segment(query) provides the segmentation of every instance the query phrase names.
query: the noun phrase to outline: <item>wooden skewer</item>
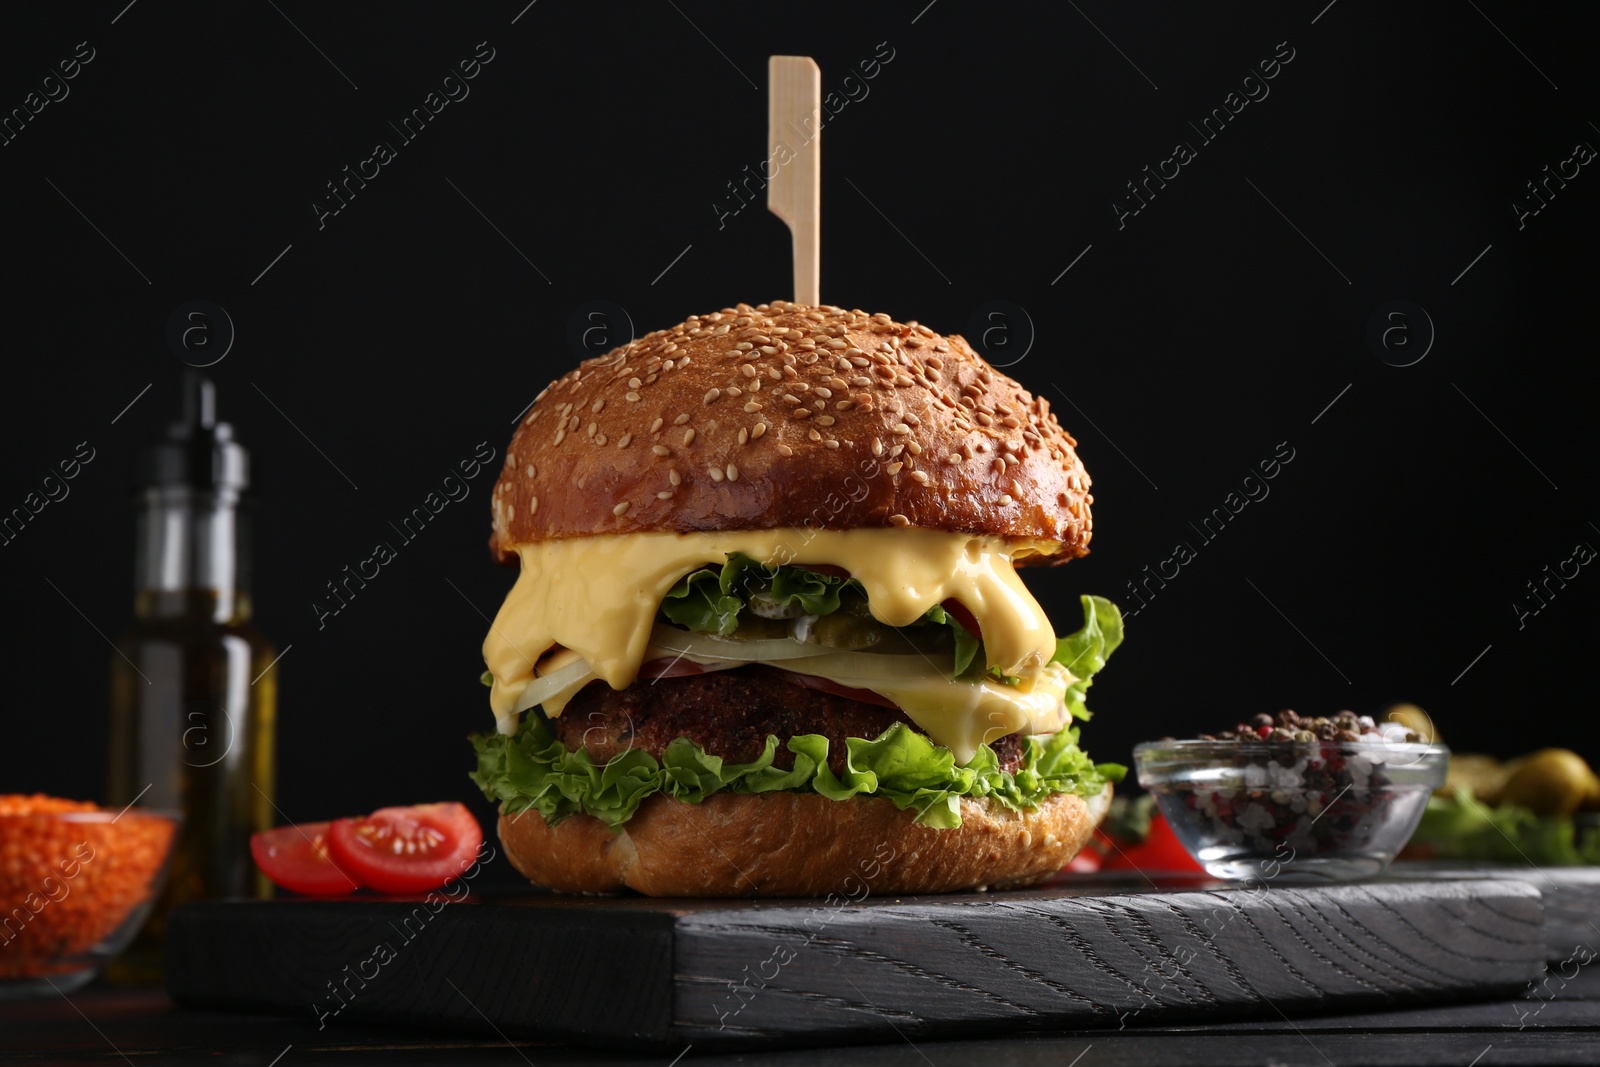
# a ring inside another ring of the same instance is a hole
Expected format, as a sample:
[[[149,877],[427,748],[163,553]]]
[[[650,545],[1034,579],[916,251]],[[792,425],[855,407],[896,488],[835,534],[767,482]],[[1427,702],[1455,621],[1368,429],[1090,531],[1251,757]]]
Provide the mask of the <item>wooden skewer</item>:
[[[820,139],[822,115],[820,69],[812,58],[803,56],[770,56],[769,61],[769,161],[768,209],[787,224],[792,234],[795,302],[808,305],[819,304],[820,238]]]

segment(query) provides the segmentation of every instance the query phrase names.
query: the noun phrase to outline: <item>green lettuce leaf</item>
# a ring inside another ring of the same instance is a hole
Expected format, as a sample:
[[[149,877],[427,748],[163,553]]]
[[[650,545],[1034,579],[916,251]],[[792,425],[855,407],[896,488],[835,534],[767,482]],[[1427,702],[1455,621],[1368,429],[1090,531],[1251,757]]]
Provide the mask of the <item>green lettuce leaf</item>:
[[[471,738],[478,755],[478,769],[470,775],[490,800],[500,802],[504,813],[513,817],[532,808],[552,826],[577,813],[593,815],[615,831],[633,815],[642,801],[659,791],[687,803],[698,803],[714,793],[814,792],[838,801],[860,796],[884,796],[901,809],[916,809],[918,823],[944,829],[960,826],[960,797],[990,798],[1013,810],[1032,808],[1056,793],[1096,796],[1108,782],[1122,781],[1126,769],[1116,764],[1095,764],[1077,745],[1077,728],[1026,740],[1024,758],[1014,775],[1001,769],[994,751],[986,744],[966,766],[955,766],[953,753],[899,722],[874,739],[848,738],[845,772],[837,776],[828,766],[829,739],[813,734],[792,736],[785,746],[795,757],[790,771],[772,766],[779,740],[769,735],[763,753],[750,763],[730,764],[683,737],[669,744],[660,760],[640,750],[628,751],[597,767],[585,751],[567,751],[539,716],[526,716],[516,735],[478,734]]]
[[[1113,602],[1098,596],[1084,595],[1080,597],[1086,618],[1083,627],[1074,633],[1058,639],[1056,653],[1052,660],[1065,666],[1078,680],[1067,689],[1065,703],[1072,717],[1087,721],[1091,715],[1084,702],[1084,696],[1094,677],[1106,664],[1107,659],[1123,641],[1123,621],[1119,610]]]

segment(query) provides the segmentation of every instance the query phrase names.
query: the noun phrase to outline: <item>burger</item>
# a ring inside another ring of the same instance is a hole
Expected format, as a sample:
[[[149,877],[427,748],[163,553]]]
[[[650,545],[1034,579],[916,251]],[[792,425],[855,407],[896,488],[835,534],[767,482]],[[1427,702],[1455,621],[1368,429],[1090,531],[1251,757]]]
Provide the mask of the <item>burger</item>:
[[[1091,834],[1125,768],[1092,762],[1077,744],[1086,687],[1122,639],[1121,615],[1109,601],[1084,595],[1082,628],[1059,637],[1015,568],[1063,563],[1086,553],[1091,533],[1089,478],[1047,403],[986,363],[962,338],[859,311],[778,302],[727,308],[636,339],[552,381],[520,419],[492,496],[494,556],[521,569],[483,644],[496,731],[475,736],[478,786],[500,806],[499,834],[511,863],[535,884],[564,892],[698,896],[911,893],[1036,884],[1065,866]]]

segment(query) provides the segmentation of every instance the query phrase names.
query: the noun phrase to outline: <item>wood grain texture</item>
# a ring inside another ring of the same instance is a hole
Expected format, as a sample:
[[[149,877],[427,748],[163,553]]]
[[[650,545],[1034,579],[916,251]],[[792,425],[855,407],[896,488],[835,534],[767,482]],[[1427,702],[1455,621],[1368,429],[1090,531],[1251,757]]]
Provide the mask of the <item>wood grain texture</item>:
[[[290,1011],[317,1022],[402,1021],[482,1033],[492,1024],[507,1035],[616,1046],[763,1046],[929,1038],[1067,1028],[1111,1028],[1287,1015],[1519,993],[1542,972],[1546,952],[1539,891],[1517,880],[1387,882],[1322,888],[1113,891],[1084,887],[922,898],[815,901],[690,901],[533,897],[429,906],[384,900],[215,902],[181,908],[169,927],[168,989],[182,1004]],[[389,944],[394,958],[380,963],[374,949]]]
[[[1481,878],[1503,879],[1528,884],[1540,892],[1544,903],[1544,927],[1548,962],[1554,965],[1572,958],[1587,958],[1600,950],[1600,867],[1481,866],[1475,867],[1404,862],[1393,867],[1393,876],[1399,878],[1453,880]]]
[[[1539,894],[1524,884],[1501,881],[1362,884],[1328,888],[1243,889],[1067,898],[1024,893],[938,904],[915,902],[820,915],[760,915],[741,910],[687,915],[678,925],[676,1026],[686,1039],[790,1040],[819,1031],[856,1040],[883,1029],[886,1018],[907,1037],[968,1034],[987,1029],[1144,1025],[1160,1020],[1215,1018],[1421,1001],[1515,990],[1541,972],[1544,954]]]

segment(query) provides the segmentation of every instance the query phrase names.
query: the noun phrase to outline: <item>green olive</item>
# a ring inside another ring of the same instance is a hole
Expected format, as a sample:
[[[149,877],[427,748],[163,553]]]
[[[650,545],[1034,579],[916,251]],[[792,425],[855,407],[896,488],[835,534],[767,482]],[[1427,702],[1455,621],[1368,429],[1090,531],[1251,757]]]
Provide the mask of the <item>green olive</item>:
[[[1446,783],[1437,791],[1440,796],[1453,796],[1458,787],[1465,786],[1478,802],[1491,805],[1497,804],[1508,774],[1506,766],[1492,756],[1468,753],[1452,753],[1449,760]]]
[[[1593,771],[1580,755],[1565,749],[1545,749],[1522,758],[1511,773],[1499,798],[1501,803],[1524,807],[1542,815],[1570,816],[1591,797],[1599,786]]]
[[[1418,740],[1424,743],[1442,743],[1439,732],[1428,714],[1419,707],[1412,704],[1397,704],[1390,707],[1384,716],[1386,720],[1399,723],[1418,736]]]

